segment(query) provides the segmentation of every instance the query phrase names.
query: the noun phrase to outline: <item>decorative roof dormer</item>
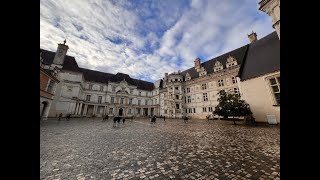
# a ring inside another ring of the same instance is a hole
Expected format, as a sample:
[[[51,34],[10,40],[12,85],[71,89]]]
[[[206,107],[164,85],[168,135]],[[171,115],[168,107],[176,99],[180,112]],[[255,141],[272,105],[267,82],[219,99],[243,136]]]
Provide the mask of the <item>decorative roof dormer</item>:
[[[189,73],[187,73],[186,76],[186,81],[191,80],[191,77]]]
[[[201,67],[199,71],[199,77],[203,76],[207,74],[207,71],[203,68],[205,67]]]
[[[214,72],[215,72],[219,71],[223,69],[223,65],[218,61],[216,61],[214,67]]]
[[[229,68],[229,67],[236,66],[237,65],[237,61],[233,56],[229,56],[227,59],[226,67]]]

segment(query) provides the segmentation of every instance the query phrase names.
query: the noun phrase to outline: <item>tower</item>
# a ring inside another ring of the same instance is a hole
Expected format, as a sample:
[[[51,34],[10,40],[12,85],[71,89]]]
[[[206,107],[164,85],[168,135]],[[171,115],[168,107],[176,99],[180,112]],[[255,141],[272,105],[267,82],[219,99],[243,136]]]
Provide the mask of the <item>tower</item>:
[[[66,41],[65,39],[63,44],[58,44],[58,46],[53,62],[53,64],[57,65],[62,67],[64,62],[65,57],[68,50],[68,46],[64,43],[66,43]]]
[[[272,26],[276,31],[278,35],[278,36],[280,40],[280,0],[261,0],[259,3],[260,7],[259,10],[264,12],[270,16],[271,16],[272,20]]]

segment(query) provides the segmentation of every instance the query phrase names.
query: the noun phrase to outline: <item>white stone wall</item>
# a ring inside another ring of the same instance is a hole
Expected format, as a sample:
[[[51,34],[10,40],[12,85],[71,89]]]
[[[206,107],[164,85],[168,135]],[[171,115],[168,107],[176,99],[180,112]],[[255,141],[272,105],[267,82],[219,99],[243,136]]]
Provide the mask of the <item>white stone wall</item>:
[[[266,74],[266,75],[251,79],[243,81],[240,82],[242,99],[243,99],[249,104],[254,117],[257,122],[267,122],[266,115],[275,115],[278,123],[280,123],[280,106],[273,106],[275,105],[275,101],[273,93],[271,88],[268,82],[268,78],[275,76],[280,76],[280,72],[276,72],[274,73]]]

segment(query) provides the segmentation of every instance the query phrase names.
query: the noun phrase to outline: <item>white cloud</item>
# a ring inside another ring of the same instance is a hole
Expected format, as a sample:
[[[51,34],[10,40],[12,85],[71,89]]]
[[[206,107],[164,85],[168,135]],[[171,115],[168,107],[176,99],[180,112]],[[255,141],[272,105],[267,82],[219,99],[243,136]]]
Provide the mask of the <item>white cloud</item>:
[[[134,6],[135,1],[127,1],[79,0],[75,1],[69,0],[40,0],[40,48],[56,51],[57,44],[66,39],[69,47],[68,55],[75,57],[80,67],[103,71],[114,74],[118,72],[126,73],[133,77],[141,76],[154,81],[163,77],[165,72],[170,73],[179,70],[185,70],[192,67],[194,59],[199,55],[205,57],[204,61],[244,45],[248,43],[247,33],[255,30],[260,38],[273,31],[271,24],[271,18],[258,10],[258,3],[250,0],[239,1],[235,0],[226,1],[208,0],[193,0],[188,4],[184,4],[179,1],[147,1]]]

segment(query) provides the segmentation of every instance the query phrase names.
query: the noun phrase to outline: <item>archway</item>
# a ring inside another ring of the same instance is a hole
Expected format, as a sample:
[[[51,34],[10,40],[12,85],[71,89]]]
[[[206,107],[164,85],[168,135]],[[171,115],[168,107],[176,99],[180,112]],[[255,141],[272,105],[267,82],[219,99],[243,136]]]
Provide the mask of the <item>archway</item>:
[[[43,101],[40,106],[41,107],[42,107],[40,110],[40,120],[44,119],[45,117],[46,119],[45,114],[47,110],[48,112],[48,107],[49,103],[47,101]]]
[[[119,110],[119,116],[122,116],[123,114],[123,109],[121,107]]]

